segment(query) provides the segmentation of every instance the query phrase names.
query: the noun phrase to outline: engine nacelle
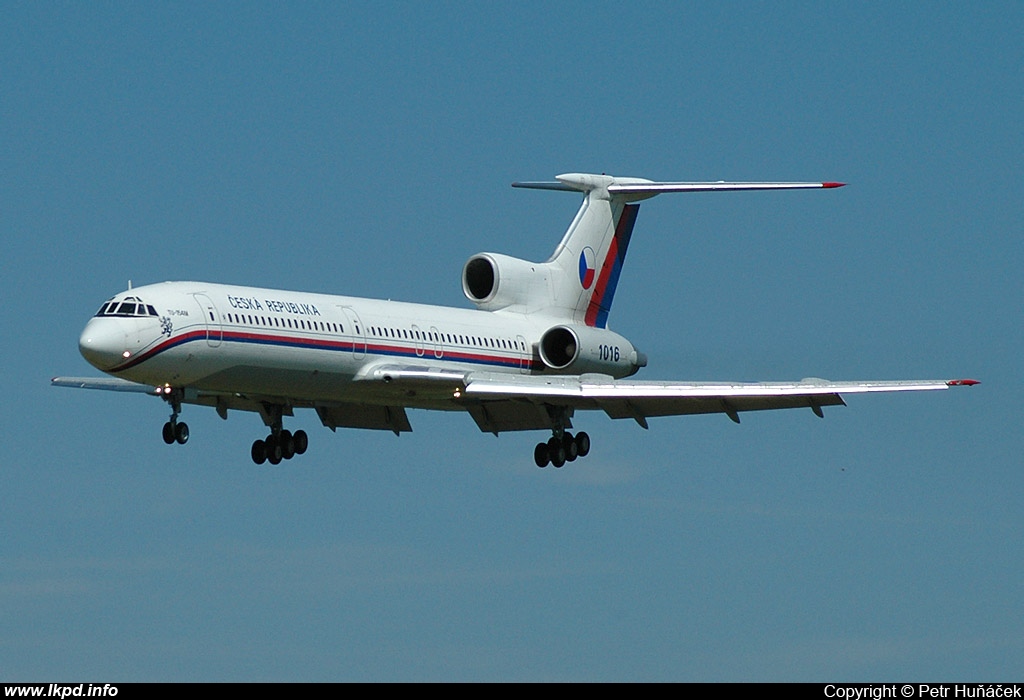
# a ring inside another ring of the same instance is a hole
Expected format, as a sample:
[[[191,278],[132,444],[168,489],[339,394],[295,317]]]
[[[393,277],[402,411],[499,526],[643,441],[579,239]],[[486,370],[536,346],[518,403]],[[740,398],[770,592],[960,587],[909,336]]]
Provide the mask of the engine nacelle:
[[[491,311],[518,306],[523,313],[543,304],[550,294],[547,282],[548,270],[544,264],[533,263],[501,254],[481,253],[473,256],[463,265],[462,282],[464,295],[480,309]]]
[[[647,364],[646,357],[635,349],[629,341],[614,332],[587,326],[558,325],[545,332],[539,343],[539,354],[546,367],[555,372],[570,374],[598,373],[620,378],[632,375]]]

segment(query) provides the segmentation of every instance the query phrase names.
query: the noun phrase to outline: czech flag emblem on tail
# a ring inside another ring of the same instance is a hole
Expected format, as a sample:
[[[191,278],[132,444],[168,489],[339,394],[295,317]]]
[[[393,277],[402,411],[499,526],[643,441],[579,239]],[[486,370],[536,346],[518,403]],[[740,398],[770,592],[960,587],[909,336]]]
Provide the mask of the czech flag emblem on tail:
[[[590,246],[584,248],[579,257],[579,272],[580,282],[583,289],[590,289],[594,281],[596,273],[596,269],[595,265],[596,255],[594,251]]]

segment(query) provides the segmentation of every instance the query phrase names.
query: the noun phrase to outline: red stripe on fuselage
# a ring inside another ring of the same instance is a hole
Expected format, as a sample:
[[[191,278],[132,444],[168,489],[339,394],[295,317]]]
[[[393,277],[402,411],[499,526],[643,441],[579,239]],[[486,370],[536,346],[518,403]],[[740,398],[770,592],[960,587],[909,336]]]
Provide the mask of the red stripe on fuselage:
[[[442,357],[436,357],[433,346],[425,344],[418,354],[416,347],[376,344],[365,342],[340,341],[326,339],[275,335],[235,331],[221,331],[218,342],[230,342],[274,345],[298,349],[325,350],[340,352],[362,352],[364,347],[367,354],[415,358],[494,365],[504,367],[521,367],[522,355],[507,356],[484,354],[464,351],[442,346]],[[157,355],[178,346],[191,342],[207,341],[210,337],[206,329],[187,332],[168,339],[117,367],[107,370],[111,372],[121,372],[136,366]]]

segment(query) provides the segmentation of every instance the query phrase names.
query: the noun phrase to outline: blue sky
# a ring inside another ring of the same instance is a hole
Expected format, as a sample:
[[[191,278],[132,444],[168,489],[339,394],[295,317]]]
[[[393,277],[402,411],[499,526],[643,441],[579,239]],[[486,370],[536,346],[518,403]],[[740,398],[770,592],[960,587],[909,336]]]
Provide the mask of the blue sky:
[[[6,433],[0,473],[0,678],[7,680],[929,680],[1004,681],[1021,675],[1022,543],[1022,200],[1018,181],[1024,148],[1024,10],[1020,3],[517,3],[221,4],[9,3],[0,6],[0,211],[4,227],[3,348],[10,388],[0,414]],[[161,443],[166,406],[148,397],[51,389],[50,376],[94,374],[77,352],[78,332],[104,299],[133,283],[194,279],[465,306],[460,265],[479,250],[546,259],[579,206],[574,194],[512,190],[509,182],[587,170],[656,179],[841,180],[850,186],[825,192],[670,195],[643,204],[609,322],[650,357],[644,379],[872,379],[977,377],[982,386],[951,392],[850,398],[846,409],[746,414],[738,427],[722,415],[652,420],[650,431],[594,413],[576,416],[595,441],[590,457],[561,470],[537,470],[530,457],[539,433],[482,435],[468,416],[412,412],[412,434],[324,430],[311,412],[293,420],[312,434],[309,453],[278,468],[253,467],[247,449],[265,431],[257,417],[186,407],[192,438],[184,449]]]

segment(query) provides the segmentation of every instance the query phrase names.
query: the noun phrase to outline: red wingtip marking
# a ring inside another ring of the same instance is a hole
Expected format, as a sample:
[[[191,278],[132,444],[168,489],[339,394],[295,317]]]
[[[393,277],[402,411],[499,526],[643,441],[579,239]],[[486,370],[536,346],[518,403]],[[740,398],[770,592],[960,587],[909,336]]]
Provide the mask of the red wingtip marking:
[[[823,188],[836,188],[845,186],[846,183],[838,182],[826,182],[821,184]]]
[[[947,382],[947,386],[972,386],[980,384],[980,381],[972,379],[960,379],[956,380],[951,380]]]

